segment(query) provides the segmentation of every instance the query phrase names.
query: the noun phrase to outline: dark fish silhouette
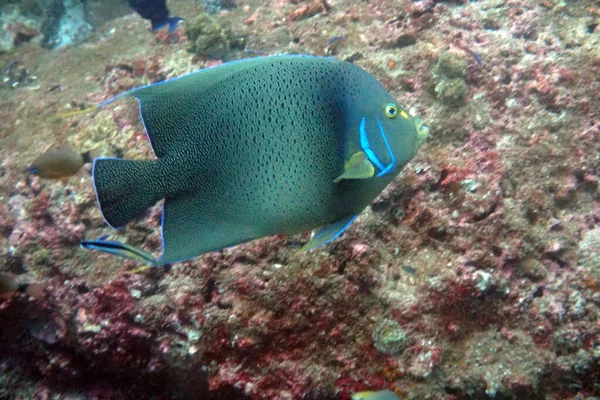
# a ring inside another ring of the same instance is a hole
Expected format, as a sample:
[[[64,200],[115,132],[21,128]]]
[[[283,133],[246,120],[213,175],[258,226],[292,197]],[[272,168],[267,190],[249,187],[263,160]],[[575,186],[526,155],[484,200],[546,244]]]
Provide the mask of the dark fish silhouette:
[[[131,7],[135,9],[138,14],[143,18],[151,21],[153,31],[168,25],[170,33],[173,33],[176,29],[179,22],[184,19],[177,17],[170,17],[166,4],[166,0],[128,0]]]
[[[0,299],[10,299],[14,293],[16,293],[19,287],[18,283],[17,283],[13,274],[8,273],[0,272]]]

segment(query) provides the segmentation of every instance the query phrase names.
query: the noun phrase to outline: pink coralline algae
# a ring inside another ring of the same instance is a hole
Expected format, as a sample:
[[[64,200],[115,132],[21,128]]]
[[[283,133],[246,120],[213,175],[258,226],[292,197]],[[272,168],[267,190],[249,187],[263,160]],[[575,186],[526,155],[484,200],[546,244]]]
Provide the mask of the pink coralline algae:
[[[7,291],[0,299],[0,398],[349,400],[355,391],[387,389],[406,399],[591,399],[600,396],[600,146],[600,38],[598,12],[593,3],[526,0],[461,2],[373,0],[368,3],[268,0],[258,4],[238,2],[237,7],[214,14],[210,19],[237,38],[244,38],[245,50],[223,45],[218,57],[197,50],[198,40],[218,45],[208,30],[187,39],[181,28],[171,37],[167,32],[151,33],[139,15],[122,16],[98,27],[95,39],[50,55],[37,47],[35,38],[12,54],[0,54],[0,66],[18,60],[37,77],[36,86],[0,90],[0,273],[9,278]],[[133,87],[156,82],[235,58],[276,53],[331,55],[356,63],[376,76],[409,113],[420,116],[430,128],[430,139],[403,172],[339,239],[310,253],[297,253],[309,235],[269,237],[164,268],[142,270],[138,264],[78,249],[79,240],[106,235],[156,253],[160,251],[161,204],[121,231],[109,230],[96,207],[89,165],[65,181],[44,180],[26,173],[27,164],[52,144],[66,143],[80,153],[97,147],[103,155],[140,159],[153,158],[135,103],[124,99],[87,114],[59,117],[55,114],[85,109]],[[191,21],[203,11],[193,0],[172,3],[173,11]]]

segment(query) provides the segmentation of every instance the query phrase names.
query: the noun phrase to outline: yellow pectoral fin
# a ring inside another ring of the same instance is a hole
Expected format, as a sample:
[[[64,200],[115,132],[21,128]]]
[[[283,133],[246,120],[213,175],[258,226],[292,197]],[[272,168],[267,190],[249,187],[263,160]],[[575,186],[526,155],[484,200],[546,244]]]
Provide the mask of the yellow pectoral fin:
[[[354,154],[345,162],[344,168],[344,172],[339,177],[334,180],[336,183],[342,180],[347,179],[367,179],[372,177],[375,175],[375,171],[374,167],[370,161],[365,153],[361,151]]]

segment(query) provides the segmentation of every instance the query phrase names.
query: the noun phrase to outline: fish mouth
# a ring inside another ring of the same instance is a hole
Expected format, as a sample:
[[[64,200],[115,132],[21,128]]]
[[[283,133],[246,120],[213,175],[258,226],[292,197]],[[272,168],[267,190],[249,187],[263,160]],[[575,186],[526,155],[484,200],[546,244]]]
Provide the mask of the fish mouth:
[[[415,121],[415,126],[417,134],[417,142],[418,146],[422,145],[426,140],[429,136],[429,129],[423,122],[420,118],[414,117]]]

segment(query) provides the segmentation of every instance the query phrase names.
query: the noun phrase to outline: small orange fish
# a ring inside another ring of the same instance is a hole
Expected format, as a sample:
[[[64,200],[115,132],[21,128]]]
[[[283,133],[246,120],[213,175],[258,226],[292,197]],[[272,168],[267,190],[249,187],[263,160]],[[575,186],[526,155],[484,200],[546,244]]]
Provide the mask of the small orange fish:
[[[69,177],[75,175],[84,164],[92,162],[96,157],[93,150],[83,153],[78,153],[68,149],[64,148],[56,150],[49,150],[37,157],[28,168],[29,172],[42,178],[53,179],[64,179]]]

